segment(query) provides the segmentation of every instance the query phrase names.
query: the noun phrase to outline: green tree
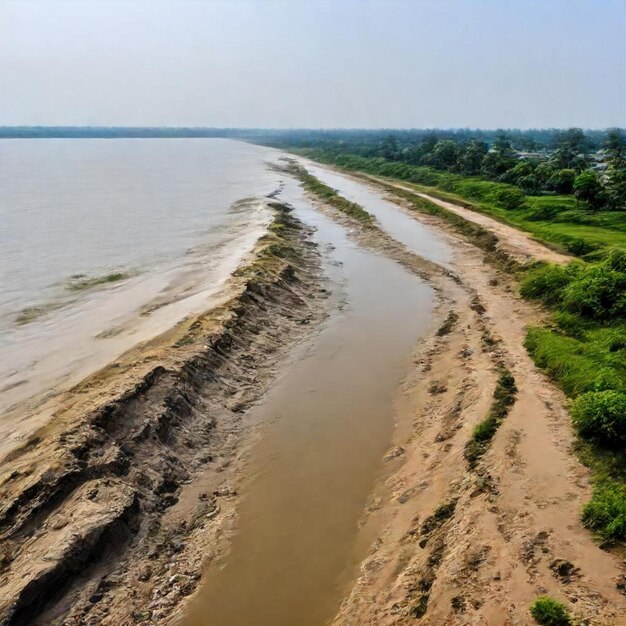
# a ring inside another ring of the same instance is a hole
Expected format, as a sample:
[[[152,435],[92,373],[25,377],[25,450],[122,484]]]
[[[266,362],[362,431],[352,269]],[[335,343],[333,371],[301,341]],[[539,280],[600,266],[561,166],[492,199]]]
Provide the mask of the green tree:
[[[516,155],[511,145],[510,137],[502,130],[498,130],[496,136],[493,146],[493,150],[502,158],[512,158]]]
[[[475,175],[480,173],[482,161],[488,151],[488,147],[485,142],[477,140],[472,140],[466,147],[459,159],[460,168],[463,173],[471,175]]]
[[[605,196],[603,188],[599,178],[597,174],[590,170],[586,170],[577,176],[573,184],[574,195],[577,200],[581,200],[587,204],[591,210],[597,210],[605,203]]]
[[[501,130],[498,130],[494,143],[490,151],[485,155],[481,164],[481,173],[489,178],[498,179],[517,164],[514,151],[511,146],[511,142],[509,136]]]
[[[604,143],[604,147],[607,153],[610,163],[619,168],[624,167],[626,159],[626,138],[622,129],[614,128],[608,131],[607,136]]]
[[[388,160],[397,160],[399,156],[398,143],[397,139],[394,135],[390,135],[382,141],[380,148],[380,156]]]
[[[439,140],[435,146],[432,155],[432,165],[441,169],[453,169],[456,167],[459,155],[459,149],[457,143],[452,140]]]
[[[552,164],[548,161],[544,161],[539,163],[535,169],[534,174],[537,178],[542,186],[546,188],[548,181],[554,173],[555,169]]]
[[[504,174],[515,165],[516,162],[514,158],[510,158],[493,149],[484,156],[481,165],[481,172],[486,178],[497,179]]]
[[[554,172],[547,181],[547,187],[559,194],[570,194],[573,192],[574,184],[576,177],[576,171],[573,169],[561,169]]]
[[[587,167],[587,162],[584,156],[584,151],[586,147],[586,138],[584,132],[578,128],[572,128],[558,132],[555,138],[555,142],[557,149],[550,159],[555,169],[574,169],[580,172]]]
[[[626,210],[626,167],[618,168],[611,166],[607,170],[606,193],[608,205],[614,210]]]
[[[618,129],[610,129],[607,135],[604,145],[607,154],[606,187],[607,199],[609,206],[613,209],[626,209],[626,139],[622,130]]]

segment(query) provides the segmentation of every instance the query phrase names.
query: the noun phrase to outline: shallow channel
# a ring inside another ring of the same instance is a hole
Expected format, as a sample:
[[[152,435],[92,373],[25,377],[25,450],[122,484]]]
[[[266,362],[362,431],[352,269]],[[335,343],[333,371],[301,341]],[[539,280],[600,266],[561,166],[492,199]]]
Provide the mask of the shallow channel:
[[[300,219],[317,227],[316,235],[334,293],[335,307],[322,329],[308,344],[296,348],[270,393],[254,411],[267,428],[251,454],[245,474],[254,477],[247,486],[239,511],[239,522],[225,566],[210,568],[184,622],[189,626],[319,626],[333,617],[367,547],[356,545],[358,521],[381,469],[382,457],[390,445],[394,421],[393,402],[417,342],[431,324],[433,293],[429,287],[391,260],[359,248],[341,227],[311,207],[294,183],[289,180],[281,198],[293,204]]]

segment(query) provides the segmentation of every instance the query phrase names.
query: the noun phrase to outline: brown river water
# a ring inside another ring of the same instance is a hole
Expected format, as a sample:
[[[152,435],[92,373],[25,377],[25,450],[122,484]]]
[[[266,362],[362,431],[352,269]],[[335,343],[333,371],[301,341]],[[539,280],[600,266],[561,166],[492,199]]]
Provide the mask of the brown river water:
[[[325,260],[336,307],[321,331],[308,344],[296,348],[266,400],[254,409],[257,419],[269,425],[250,455],[246,475],[254,477],[245,488],[232,549],[222,565],[208,568],[203,586],[191,605],[184,623],[190,626],[318,626],[333,618],[367,550],[367,537],[356,531],[369,494],[383,471],[382,459],[391,442],[394,420],[394,401],[417,343],[432,323],[433,294],[430,288],[393,261],[357,247],[343,228],[310,207],[290,181],[281,196],[295,206],[298,217],[316,227],[318,244],[327,254]],[[392,218],[415,249],[442,261],[449,252],[436,236],[399,211]],[[368,210],[389,212],[389,203],[370,195]],[[346,186],[354,191],[356,183],[345,179]],[[333,174],[334,186],[343,181]]]

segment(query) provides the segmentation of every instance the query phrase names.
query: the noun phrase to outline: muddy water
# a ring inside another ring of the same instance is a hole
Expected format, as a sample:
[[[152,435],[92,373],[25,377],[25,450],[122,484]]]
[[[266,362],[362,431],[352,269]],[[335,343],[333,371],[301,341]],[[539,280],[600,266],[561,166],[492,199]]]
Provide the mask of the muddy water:
[[[363,206],[363,208],[376,217],[382,228],[395,239],[403,244],[410,250],[423,257],[440,264],[446,265],[451,261],[452,250],[444,241],[437,231],[415,220],[395,204],[383,198],[380,193],[366,185],[349,177],[309,162],[304,162],[305,167],[320,180],[335,189],[344,197]]]
[[[229,276],[252,249],[271,216],[262,199],[277,188],[279,175],[265,167],[268,149],[239,142],[216,139],[131,139],[107,140],[38,139],[0,141],[0,381],[0,454],[24,438],[48,418],[54,407],[40,408],[41,403],[107,364],[128,349],[163,332],[188,315],[197,314],[222,301]],[[72,289],[72,275],[92,279],[118,273],[128,279],[84,289]]]
[[[390,444],[393,425],[393,400],[417,341],[430,325],[433,297],[429,288],[392,261],[359,248],[348,239],[344,230],[306,205],[289,182],[283,196],[294,205],[300,218],[317,227],[317,238],[325,255],[336,307],[322,330],[310,343],[297,349],[270,394],[252,417],[269,424],[252,453],[245,474],[255,476],[245,490],[231,552],[222,567],[211,567],[185,621],[188,626],[319,626],[333,617],[367,547],[356,543],[358,521],[382,464],[381,459]]]

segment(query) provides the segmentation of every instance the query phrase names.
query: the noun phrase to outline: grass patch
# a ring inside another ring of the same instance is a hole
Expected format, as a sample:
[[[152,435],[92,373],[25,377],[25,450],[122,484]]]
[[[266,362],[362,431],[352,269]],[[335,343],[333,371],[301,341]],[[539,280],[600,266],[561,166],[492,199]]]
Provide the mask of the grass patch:
[[[455,311],[450,311],[444,322],[441,327],[437,331],[437,336],[444,336],[448,334],[452,331],[458,320],[458,315]]]
[[[569,626],[573,623],[569,612],[563,603],[547,596],[542,596],[534,601],[530,608],[530,613],[537,623],[546,626]]]
[[[535,327],[528,330],[525,342],[525,346],[538,366],[546,371],[548,375],[560,385],[567,395],[573,398],[583,393],[613,389],[619,391],[626,391],[626,350],[622,348],[612,351],[610,347],[612,338],[626,334],[626,327],[621,325],[609,326],[596,329],[587,329],[583,324],[575,329],[565,329],[558,326],[554,328]],[[577,334],[571,336],[572,331]]]
[[[590,529],[594,531],[605,540],[610,542],[626,540],[626,484],[606,478],[596,482],[591,500],[585,505],[582,515],[583,523]]]
[[[521,292],[524,297],[541,301],[554,310],[552,327],[530,328],[524,343],[537,365],[559,384],[572,400],[571,410],[573,425],[581,439],[578,449],[582,460],[591,469],[594,485],[592,499],[584,508],[582,518],[585,525],[605,540],[626,541],[626,474],[624,470],[623,451],[626,440],[626,252],[621,249],[608,249],[594,255],[591,262],[576,262],[564,267],[540,265],[532,269],[521,282]]]
[[[515,400],[517,389],[514,378],[508,369],[503,368],[494,390],[492,403],[486,417],[475,427],[471,438],[466,445],[464,454],[470,468],[474,468],[489,446],[500,425],[509,412]]]

